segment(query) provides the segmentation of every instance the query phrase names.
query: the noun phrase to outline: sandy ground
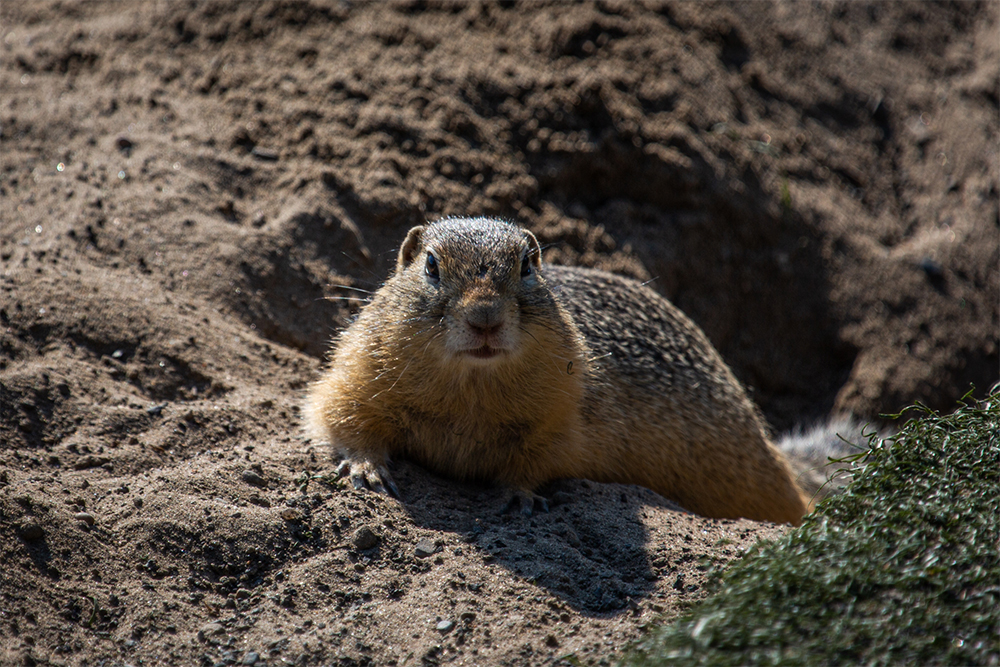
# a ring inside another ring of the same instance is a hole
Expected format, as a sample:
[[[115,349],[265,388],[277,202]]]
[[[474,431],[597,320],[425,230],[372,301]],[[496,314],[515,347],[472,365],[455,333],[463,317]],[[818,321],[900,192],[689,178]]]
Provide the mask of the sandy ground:
[[[460,486],[403,462],[394,467],[402,501],[345,488],[332,478],[335,459],[300,434],[299,405],[330,340],[385,277],[407,227],[445,214],[492,214],[518,220],[544,241],[547,261],[603,267],[649,281],[699,323],[750,390],[777,433],[843,411],[871,419],[916,400],[947,410],[974,383],[980,396],[1000,375],[998,148],[1000,56],[997,3],[666,4],[653,2],[364,4],[299,0],[294,2],[4,2],[0,19],[0,664],[155,664],[511,665],[606,664],[652,621],[673,617],[704,594],[705,575],[783,527],[695,518],[648,490],[568,479],[543,490],[553,509],[530,518],[502,513],[503,491]]]

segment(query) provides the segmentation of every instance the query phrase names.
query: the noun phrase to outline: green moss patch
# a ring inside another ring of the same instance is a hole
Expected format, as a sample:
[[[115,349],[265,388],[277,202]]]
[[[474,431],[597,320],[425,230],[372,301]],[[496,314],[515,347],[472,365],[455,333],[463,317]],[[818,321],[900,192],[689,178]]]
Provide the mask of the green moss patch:
[[[844,494],[822,502],[801,526],[778,541],[762,544],[719,579],[717,592],[680,621],[651,633],[626,659],[626,665],[743,665],[752,664],[815,665],[842,664],[887,665],[913,664],[1000,665],[1000,390],[981,402],[965,398],[961,408],[946,417],[918,405],[902,413],[912,416],[895,436],[881,442],[873,436]]]

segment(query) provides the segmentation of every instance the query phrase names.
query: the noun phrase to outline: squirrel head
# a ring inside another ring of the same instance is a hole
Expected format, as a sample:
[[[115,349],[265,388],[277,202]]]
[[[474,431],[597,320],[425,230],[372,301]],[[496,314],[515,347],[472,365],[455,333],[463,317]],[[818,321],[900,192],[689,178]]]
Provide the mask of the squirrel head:
[[[474,365],[489,365],[517,355],[534,325],[544,325],[546,315],[551,319],[554,302],[541,274],[541,252],[537,239],[528,231],[508,222],[487,218],[447,218],[428,225],[411,228],[400,249],[395,272],[388,284],[393,285],[398,303],[408,303],[414,311],[414,320],[425,323],[424,332],[432,334],[436,341],[427,343],[444,354],[463,359]]]

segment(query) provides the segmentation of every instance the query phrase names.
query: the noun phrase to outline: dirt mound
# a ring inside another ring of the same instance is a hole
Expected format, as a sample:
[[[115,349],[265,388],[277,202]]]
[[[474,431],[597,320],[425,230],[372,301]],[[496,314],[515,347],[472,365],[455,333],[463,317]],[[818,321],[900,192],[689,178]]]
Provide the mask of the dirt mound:
[[[403,2],[360,6],[317,1],[245,3],[5,3],[0,11],[0,547],[4,562],[0,662],[273,664],[553,664],[563,655],[596,664],[637,636],[643,625],[701,596],[705,572],[779,527],[693,518],[647,490],[566,480],[546,490],[554,509],[531,519],[502,515],[500,491],[457,486],[404,463],[396,467],[403,503],[343,488],[330,478],[330,454],[299,434],[298,404],[318,372],[328,340],[385,276],[408,226],[451,213],[503,215],[529,226],[545,245],[547,261],[598,266],[650,281],[702,326],[779,431],[843,410],[871,418],[915,400],[946,409],[975,382],[980,396],[1000,376],[1000,217],[997,192],[1000,59],[997,4],[727,5],[596,2],[583,5]]]

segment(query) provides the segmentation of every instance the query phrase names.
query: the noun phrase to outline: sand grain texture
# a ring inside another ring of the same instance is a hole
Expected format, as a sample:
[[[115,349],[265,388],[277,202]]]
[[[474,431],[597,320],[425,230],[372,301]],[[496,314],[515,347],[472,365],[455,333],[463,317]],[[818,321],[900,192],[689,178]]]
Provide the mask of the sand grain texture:
[[[870,418],[915,400],[946,409],[975,382],[981,393],[998,377],[998,15],[996,3],[874,5],[587,3],[571,9],[559,3],[365,4],[316,2],[6,2],[0,14],[0,664],[391,664],[546,665],[568,655],[595,665],[640,635],[640,627],[701,596],[707,570],[782,529],[750,522],[717,522],[680,513],[647,490],[566,480],[546,489],[553,511],[529,519],[501,514],[502,492],[450,484],[406,463],[395,466],[403,502],[337,486],[329,452],[301,437],[298,407],[331,338],[385,276],[406,230],[431,215],[484,214],[514,218],[538,234],[549,261],[597,266],[649,281],[703,327],[778,432],[842,409]]]

